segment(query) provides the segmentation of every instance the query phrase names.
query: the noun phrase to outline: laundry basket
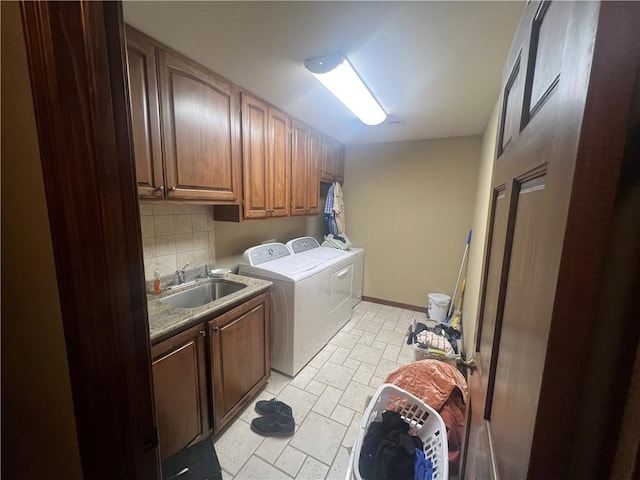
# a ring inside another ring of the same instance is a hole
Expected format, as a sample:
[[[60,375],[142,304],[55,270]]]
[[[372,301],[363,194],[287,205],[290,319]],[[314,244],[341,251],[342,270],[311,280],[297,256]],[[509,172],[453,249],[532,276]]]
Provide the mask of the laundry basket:
[[[431,459],[433,470],[433,480],[446,480],[448,476],[448,450],[446,426],[438,413],[416,397],[404,390],[392,384],[384,384],[379,387],[366,410],[361,421],[359,433],[353,448],[347,473],[346,480],[362,480],[358,466],[362,445],[370,424],[375,421],[381,421],[383,411],[390,410],[398,412],[404,421],[417,431],[417,435],[423,443],[425,457]]]

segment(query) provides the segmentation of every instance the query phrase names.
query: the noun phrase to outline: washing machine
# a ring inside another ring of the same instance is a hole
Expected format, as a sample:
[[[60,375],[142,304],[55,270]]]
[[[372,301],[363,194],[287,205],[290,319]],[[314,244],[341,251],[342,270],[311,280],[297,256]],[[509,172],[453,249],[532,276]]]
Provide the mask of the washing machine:
[[[330,296],[328,285],[329,277],[327,266],[320,261],[311,257],[293,255],[283,243],[270,243],[249,248],[244,253],[239,269],[240,274],[268,280],[273,283],[270,289],[271,355],[271,368],[290,376],[294,376],[321,350],[331,337],[329,333],[332,327],[328,324]]]
[[[361,301],[363,284],[364,256],[364,248],[352,247],[348,250],[342,250],[330,247],[324,247],[313,237],[306,236],[292,239],[286,245],[293,254],[320,261],[325,265],[332,268],[335,275],[332,279],[331,289],[333,293],[333,308],[337,307],[337,302],[341,301],[348,287],[349,303],[351,309]],[[348,274],[343,270],[351,265]]]

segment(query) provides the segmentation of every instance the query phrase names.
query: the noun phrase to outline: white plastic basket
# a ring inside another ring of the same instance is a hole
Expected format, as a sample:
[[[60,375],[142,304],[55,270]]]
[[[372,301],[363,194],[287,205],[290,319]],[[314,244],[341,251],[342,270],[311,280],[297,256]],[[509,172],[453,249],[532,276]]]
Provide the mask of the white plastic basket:
[[[351,455],[346,480],[356,479],[361,480],[358,463],[364,438],[371,423],[382,419],[382,413],[387,410],[392,410],[398,412],[404,420],[415,430],[417,435],[423,443],[425,457],[431,460],[433,468],[433,480],[446,480],[448,476],[448,450],[446,426],[438,413],[416,397],[402,389],[392,384],[384,384],[379,387],[364,414],[360,426],[360,430]]]

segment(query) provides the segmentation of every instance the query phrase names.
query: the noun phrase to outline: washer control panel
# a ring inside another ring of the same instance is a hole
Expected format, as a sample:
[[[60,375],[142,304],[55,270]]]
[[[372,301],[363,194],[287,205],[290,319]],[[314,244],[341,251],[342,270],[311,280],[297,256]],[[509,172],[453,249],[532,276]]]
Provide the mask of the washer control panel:
[[[286,244],[292,251],[295,254],[310,250],[316,248],[320,247],[320,245],[316,239],[312,237],[301,237],[290,241]]]
[[[244,263],[255,266],[271,261],[291,255],[291,253],[283,243],[270,243],[253,247],[252,247],[244,252],[243,257]]]

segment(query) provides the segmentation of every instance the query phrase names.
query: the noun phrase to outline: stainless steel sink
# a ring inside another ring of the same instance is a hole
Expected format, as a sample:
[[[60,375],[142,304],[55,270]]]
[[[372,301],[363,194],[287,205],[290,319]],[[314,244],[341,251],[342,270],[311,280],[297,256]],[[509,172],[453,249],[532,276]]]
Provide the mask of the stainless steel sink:
[[[226,280],[212,279],[191,288],[172,294],[160,299],[160,302],[176,307],[187,308],[192,308],[204,305],[218,299],[236,292],[246,287],[246,285],[239,283]]]

